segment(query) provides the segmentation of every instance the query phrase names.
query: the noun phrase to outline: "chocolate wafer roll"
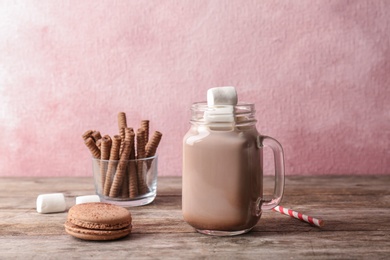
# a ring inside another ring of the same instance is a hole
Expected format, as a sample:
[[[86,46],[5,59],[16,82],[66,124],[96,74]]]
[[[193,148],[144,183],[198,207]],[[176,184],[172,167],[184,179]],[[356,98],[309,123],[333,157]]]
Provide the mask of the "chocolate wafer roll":
[[[145,138],[145,142],[147,145],[149,138],[149,120],[142,120],[141,123],[141,129],[142,127],[145,131],[145,133],[144,136],[145,134],[144,140]]]
[[[129,174],[128,170],[129,166],[129,161],[127,161],[125,170],[124,171],[124,177],[123,175],[122,185],[120,191],[121,196],[119,197],[125,198],[129,198]]]
[[[134,134],[133,130],[131,129],[133,128],[125,128],[123,129],[124,135],[124,140],[130,141],[131,140],[131,136],[132,132]]]
[[[100,132],[98,131],[93,131],[93,133],[91,135],[93,138],[95,142],[102,138]]]
[[[145,147],[146,144],[145,139],[145,131],[143,128],[139,128],[137,131],[136,139],[137,141],[136,147],[137,151],[137,159],[145,158],[146,154]]]
[[[158,131],[155,131],[152,136],[152,138],[151,138],[146,146],[146,157],[148,158],[154,156],[155,156],[157,149],[162,137],[162,133]],[[147,170],[149,170],[154,159],[153,160],[149,160],[146,162],[147,166]]]
[[[128,155],[123,153],[121,155],[121,160],[123,156],[127,156],[128,157],[122,159],[128,160],[127,161],[127,165],[126,169],[122,183],[121,196],[123,198],[129,198],[129,183],[130,167],[129,163],[130,165],[129,159],[130,161],[130,155],[132,151],[134,140],[134,133],[132,133],[130,128],[121,128],[124,129],[124,143],[123,141],[124,145],[126,141],[130,142],[130,152]],[[131,134],[133,134],[133,138],[131,138]]]
[[[131,143],[131,151],[129,159],[131,160],[135,160],[136,158],[135,140],[135,134],[133,128],[126,128],[125,131],[125,140],[130,141]]]
[[[110,155],[111,145],[112,147],[112,141],[110,137],[111,136],[106,135],[99,140],[101,140],[101,152],[100,171],[101,182],[102,192],[104,189],[104,185],[106,178],[106,174],[107,172]]]
[[[121,143],[121,139],[119,135],[115,135],[112,139],[112,146],[111,146],[109,162],[105,181],[103,194],[106,196],[109,196],[113,178],[115,173],[119,158],[119,151]]]
[[[126,114],[123,112],[119,112],[118,115],[118,129],[120,130],[122,128],[127,128],[127,123]]]
[[[119,136],[120,136],[122,141],[121,144],[120,151],[120,155],[122,154],[124,142],[125,140],[125,127],[124,129],[123,127],[119,129]]]
[[[108,160],[110,159],[110,155],[112,143],[112,140],[110,136],[109,135],[105,135],[101,140],[101,148],[102,146],[101,153],[101,160]]]
[[[100,139],[95,142],[95,143],[98,148],[101,149],[101,140],[103,139]]]
[[[94,158],[99,159],[100,159],[101,155],[101,153],[99,149],[96,145],[95,142],[92,137],[88,137],[85,142],[86,147],[87,146],[91,153]]]
[[[136,151],[135,146],[136,144],[135,133],[133,129],[134,128],[129,128],[130,130],[130,139],[134,140],[133,141],[132,144],[132,148],[131,152],[130,157],[131,160],[135,160],[136,158]]]
[[[162,137],[162,133],[158,131],[155,131],[152,136],[152,137],[149,141],[146,147],[146,157],[150,157],[155,155],[156,153],[157,148],[160,142]]]
[[[119,112],[118,115],[118,123],[119,135],[121,136],[122,140],[121,146],[120,149],[120,154],[122,153],[124,140],[124,129],[127,128],[127,123],[126,114],[123,112]]]
[[[126,169],[128,162],[127,158],[131,155],[130,154],[131,145],[129,141],[125,141],[125,143],[123,149],[123,153],[119,161],[118,167],[111,186],[109,194],[110,197],[118,197],[121,188],[123,183],[124,177],[126,173]]]
[[[146,183],[145,180],[145,173],[144,160],[140,160],[146,157],[145,147],[146,143],[144,137],[145,139],[145,131],[143,128],[139,128],[141,129],[138,129],[136,139],[137,137],[137,146],[136,144],[137,150],[137,168],[138,182],[138,186],[139,196],[148,192],[148,188]]]
[[[131,160],[129,164],[129,196],[130,198],[134,198],[138,196],[139,193],[138,184],[137,166],[135,160]]]
[[[135,155],[135,134],[132,128],[126,128],[126,132],[125,130],[126,135],[125,140],[130,140],[131,144],[130,160],[128,168],[128,177],[129,196],[130,198],[134,198],[138,196],[138,178],[136,166]]]
[[[85,142],[90,136],[91,138],[91,136],[93,132],[93,130],[87,130],[87,131],[83,133],[82,137],[84,140]]]

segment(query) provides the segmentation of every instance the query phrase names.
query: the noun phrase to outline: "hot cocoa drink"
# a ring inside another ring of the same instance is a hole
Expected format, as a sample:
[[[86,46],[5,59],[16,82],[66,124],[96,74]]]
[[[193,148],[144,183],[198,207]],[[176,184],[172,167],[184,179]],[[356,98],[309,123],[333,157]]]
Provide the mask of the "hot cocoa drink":
[[[259,219],[263,209],[270,209],[278,205],[282,197],[284,185],[284,169],[283,150],[279,143],[273,138],[260,135],[256,129],[255,108],[253,104],[237,104],[237,95],[234,87],[223,87],[209,90],[207,94],[207,103],[194,103],[192,107],[191,128],[184,137],[183,144],[183,172],[182,209],[184,220],[198,231],[205,234],[224,236],[241,234],[247,232],[255,226]],[[274,153],[275,171],[275,187],[273,197],[270,201],[263,199],[263,146],[270,146]]]
[[[183,157],[184,155],[183,176],[183,215],[186,222],[199,230],[238,231],[251,228],[258,222],[261,212],[258,207],[257,203],[262,193],[262,150],[257,147],[256,142],[258,134],[255,128],[251,127],[244,131],[236,129],[226,130],[212,130],[205,126],[201,131],[193,127],[184,138]]]

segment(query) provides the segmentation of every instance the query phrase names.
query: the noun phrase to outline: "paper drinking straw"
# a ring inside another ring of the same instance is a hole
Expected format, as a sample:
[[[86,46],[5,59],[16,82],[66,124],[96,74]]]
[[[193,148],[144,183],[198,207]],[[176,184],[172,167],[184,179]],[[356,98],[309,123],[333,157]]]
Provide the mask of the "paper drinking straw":
[[[314,218],[292,210],[290,209],[284,208],[281,206],[276,206],[273,210],[289,216],[293,217],[317,226],[320,227],[324,226],[324,221],[320,219]]]

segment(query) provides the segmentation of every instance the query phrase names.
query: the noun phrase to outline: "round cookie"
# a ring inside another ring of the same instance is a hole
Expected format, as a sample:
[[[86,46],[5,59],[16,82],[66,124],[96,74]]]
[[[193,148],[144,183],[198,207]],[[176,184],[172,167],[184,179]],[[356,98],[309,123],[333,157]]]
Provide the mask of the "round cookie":
[[[80,239],[87,240],[99,240],[97,241],[106,240],[113,240],[121,238],[126,236],[131,233],[132,226],[131,225],[122,229],[116,230],[96,230],[83,228],[75,225],[67,221],[65,224],[65,229],[67,233],[71,235]]]
[[[98,202],[94,202],[92,203],[86,203],[74,205],[69,210],[65,227],[66,232],[71,235],[82,239],[91,240],[111,240],[120,238],[127,235],[131,232],[132,224],[132,218],[130,212],[125,208],[111,204]]]
[[[78,226],[90,229],[115,230],[123,228],[128,226],[131,224],[132,220],[130,212],[126,209],[112,204],[106,203],[84,203],[73,206],[69,210],[67,218],[69,222]]]

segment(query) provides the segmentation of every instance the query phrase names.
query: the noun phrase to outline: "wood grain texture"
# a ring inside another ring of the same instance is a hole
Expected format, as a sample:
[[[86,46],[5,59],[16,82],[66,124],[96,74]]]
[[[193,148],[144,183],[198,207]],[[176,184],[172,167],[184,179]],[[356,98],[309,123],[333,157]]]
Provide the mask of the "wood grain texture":
[[[181,178],[165,177],[159,179],[157,199],[151,204],[141,207],[131,208],[134,229],[131,235],[121,240],[109,242],[89,242],[76,239],[66,234],[63,225],[68,213],[44,214],[37,213],[35,207],[36,196],[43,193],[64,192],[68,208],[75,204],[75,196],[94,194],[93,178],[0,178],[0,259],[24,259],[39,258],[44,259],[69,258],[93,258],[101,259],[107,256],[117,259],[132,257],[148,259],[153,258],[204,258],[230,259],[239,257],[261,259],[267,257],[293,259],[387,259],[390,254],[390,176],[288,176],[286,180],[285,195],[282,202],[283,206],[325,220],[325,225],[322,229],[272,211],[265,212],[256,226],[250,233],[235,237],[218,238],[200,234],[183,221],[181,213]],[[265,177],[265,186],[268,193],[273,186],[271,177]]]

